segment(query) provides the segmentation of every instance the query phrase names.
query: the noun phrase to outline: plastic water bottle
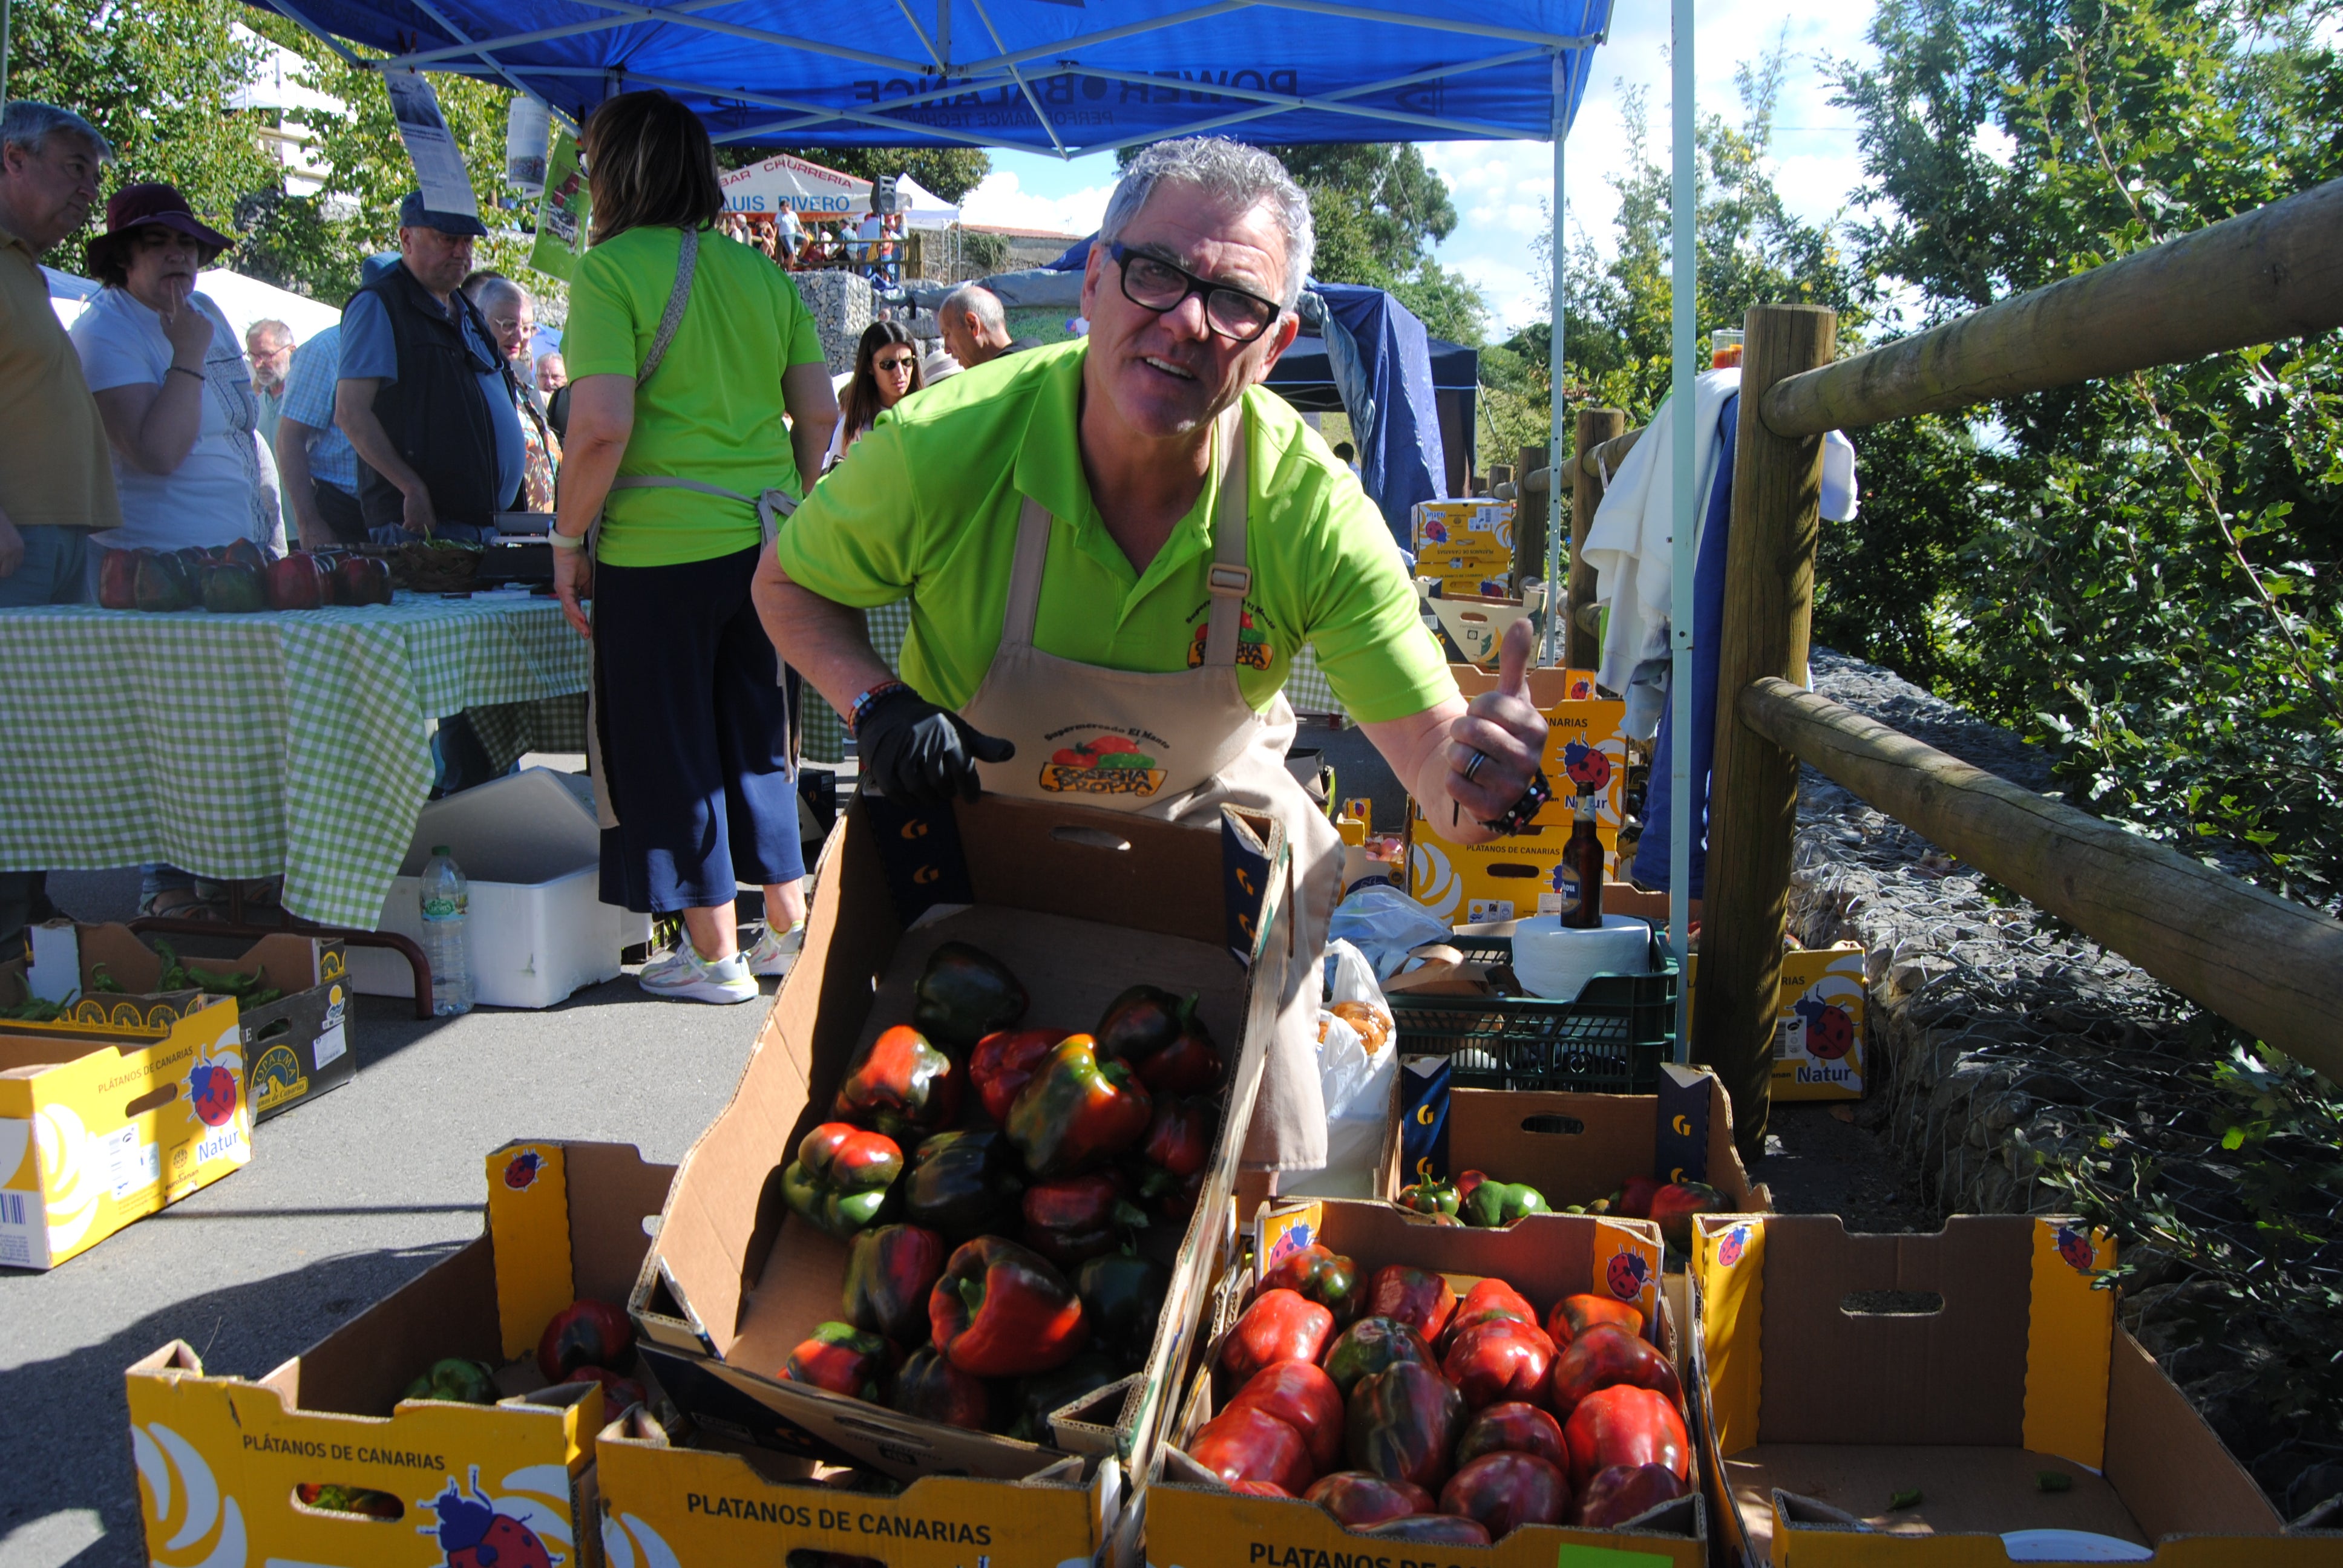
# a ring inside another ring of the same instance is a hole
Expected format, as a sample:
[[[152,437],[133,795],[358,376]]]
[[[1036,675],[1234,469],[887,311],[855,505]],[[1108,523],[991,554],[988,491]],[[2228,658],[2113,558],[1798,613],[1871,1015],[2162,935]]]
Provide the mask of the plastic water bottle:
[[[468,1013],[476,1003],[468,923],[468,881],[447,846],[435,846],[419,881],[423,933],[421,944],[431,970],[433,1012],[442,1018]]]

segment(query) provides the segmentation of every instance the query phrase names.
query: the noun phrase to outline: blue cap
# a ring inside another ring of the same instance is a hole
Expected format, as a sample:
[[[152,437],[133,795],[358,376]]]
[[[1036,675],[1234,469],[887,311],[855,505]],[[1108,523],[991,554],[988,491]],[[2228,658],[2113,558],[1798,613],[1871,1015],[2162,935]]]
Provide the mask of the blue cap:
[[[432,211],[425,206],[425,199],[420,190],[408,193],[400,205],[398,226],[429,228],[447,234],[476,237],[487,237],[488,231],[477,216]]]

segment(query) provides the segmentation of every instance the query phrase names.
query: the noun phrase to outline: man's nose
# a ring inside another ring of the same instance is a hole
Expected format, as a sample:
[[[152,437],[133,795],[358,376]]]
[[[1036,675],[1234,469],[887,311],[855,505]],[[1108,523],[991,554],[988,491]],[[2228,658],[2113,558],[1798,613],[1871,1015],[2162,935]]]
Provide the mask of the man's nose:
[[[1177,337],[1200,342],[1210,338],[1211,332],[1202,294],[1192,291],[1170,310],[1160,314],[1161,317]]]

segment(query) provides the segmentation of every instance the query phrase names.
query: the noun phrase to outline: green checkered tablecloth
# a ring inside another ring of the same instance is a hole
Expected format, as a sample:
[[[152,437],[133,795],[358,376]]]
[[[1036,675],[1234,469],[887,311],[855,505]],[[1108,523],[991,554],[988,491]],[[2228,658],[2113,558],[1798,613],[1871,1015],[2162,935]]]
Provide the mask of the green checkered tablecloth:
[[[804,759],[835,764],[843,759],[844,723],[829,704],[809,687],[803,702],[801,747]],[[1299,712],[1331,714],[1343,713],[1310,648],[1304,646],[1292,663],[1284,691],[1290,702]],[[900,651],[910,627],[910,602],[899,601],[864,611],[872,648],[891,669],[899,667]]]
[[[161,860],[219,879],[285,875],[285,907],[324,924],[374,928],[432,780],[428,739],[432,719],[469,709],[500,763],[527,749],[582,750],[588,649],[550,599],[492,594],[461,601],[401,594],[391,606],[233,616],[137,614],[80,606],[0,611],[0,869],[96,869]]]

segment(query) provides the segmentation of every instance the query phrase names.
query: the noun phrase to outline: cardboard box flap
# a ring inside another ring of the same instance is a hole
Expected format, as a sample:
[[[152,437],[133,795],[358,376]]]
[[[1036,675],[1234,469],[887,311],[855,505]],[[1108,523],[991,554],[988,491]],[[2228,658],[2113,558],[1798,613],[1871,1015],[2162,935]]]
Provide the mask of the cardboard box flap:
[[[1765,1444],[1725,1462],[1727,1480],[1745,1513],[1754,1508],[1781,1522],[1826,1530],[1918,1535],[1979,1534],[1991,1536],[2023,1529],[2065,1528],[2105,1535],[2145,1546],[2152,1542],[2111,1485],[2086,1466],[2017,1447],[1945,1445]],[[2047,1472],[2066,1476],[2068,1491],[2045,1492],[2038,1478]],[[1898,1495],[1917,1493],[1918,1502],[1891,1509]]]
[[[2183,1532],[2259,1535],[2276,1534],[2284,1523],[2258,1484],[2217,1439],[2187,1398],[2128,1332],[2118,1332],[2109,1360],[2105,1461],[2106,1477],[2130,1501],[2135,1516],[2151,1539]]]

